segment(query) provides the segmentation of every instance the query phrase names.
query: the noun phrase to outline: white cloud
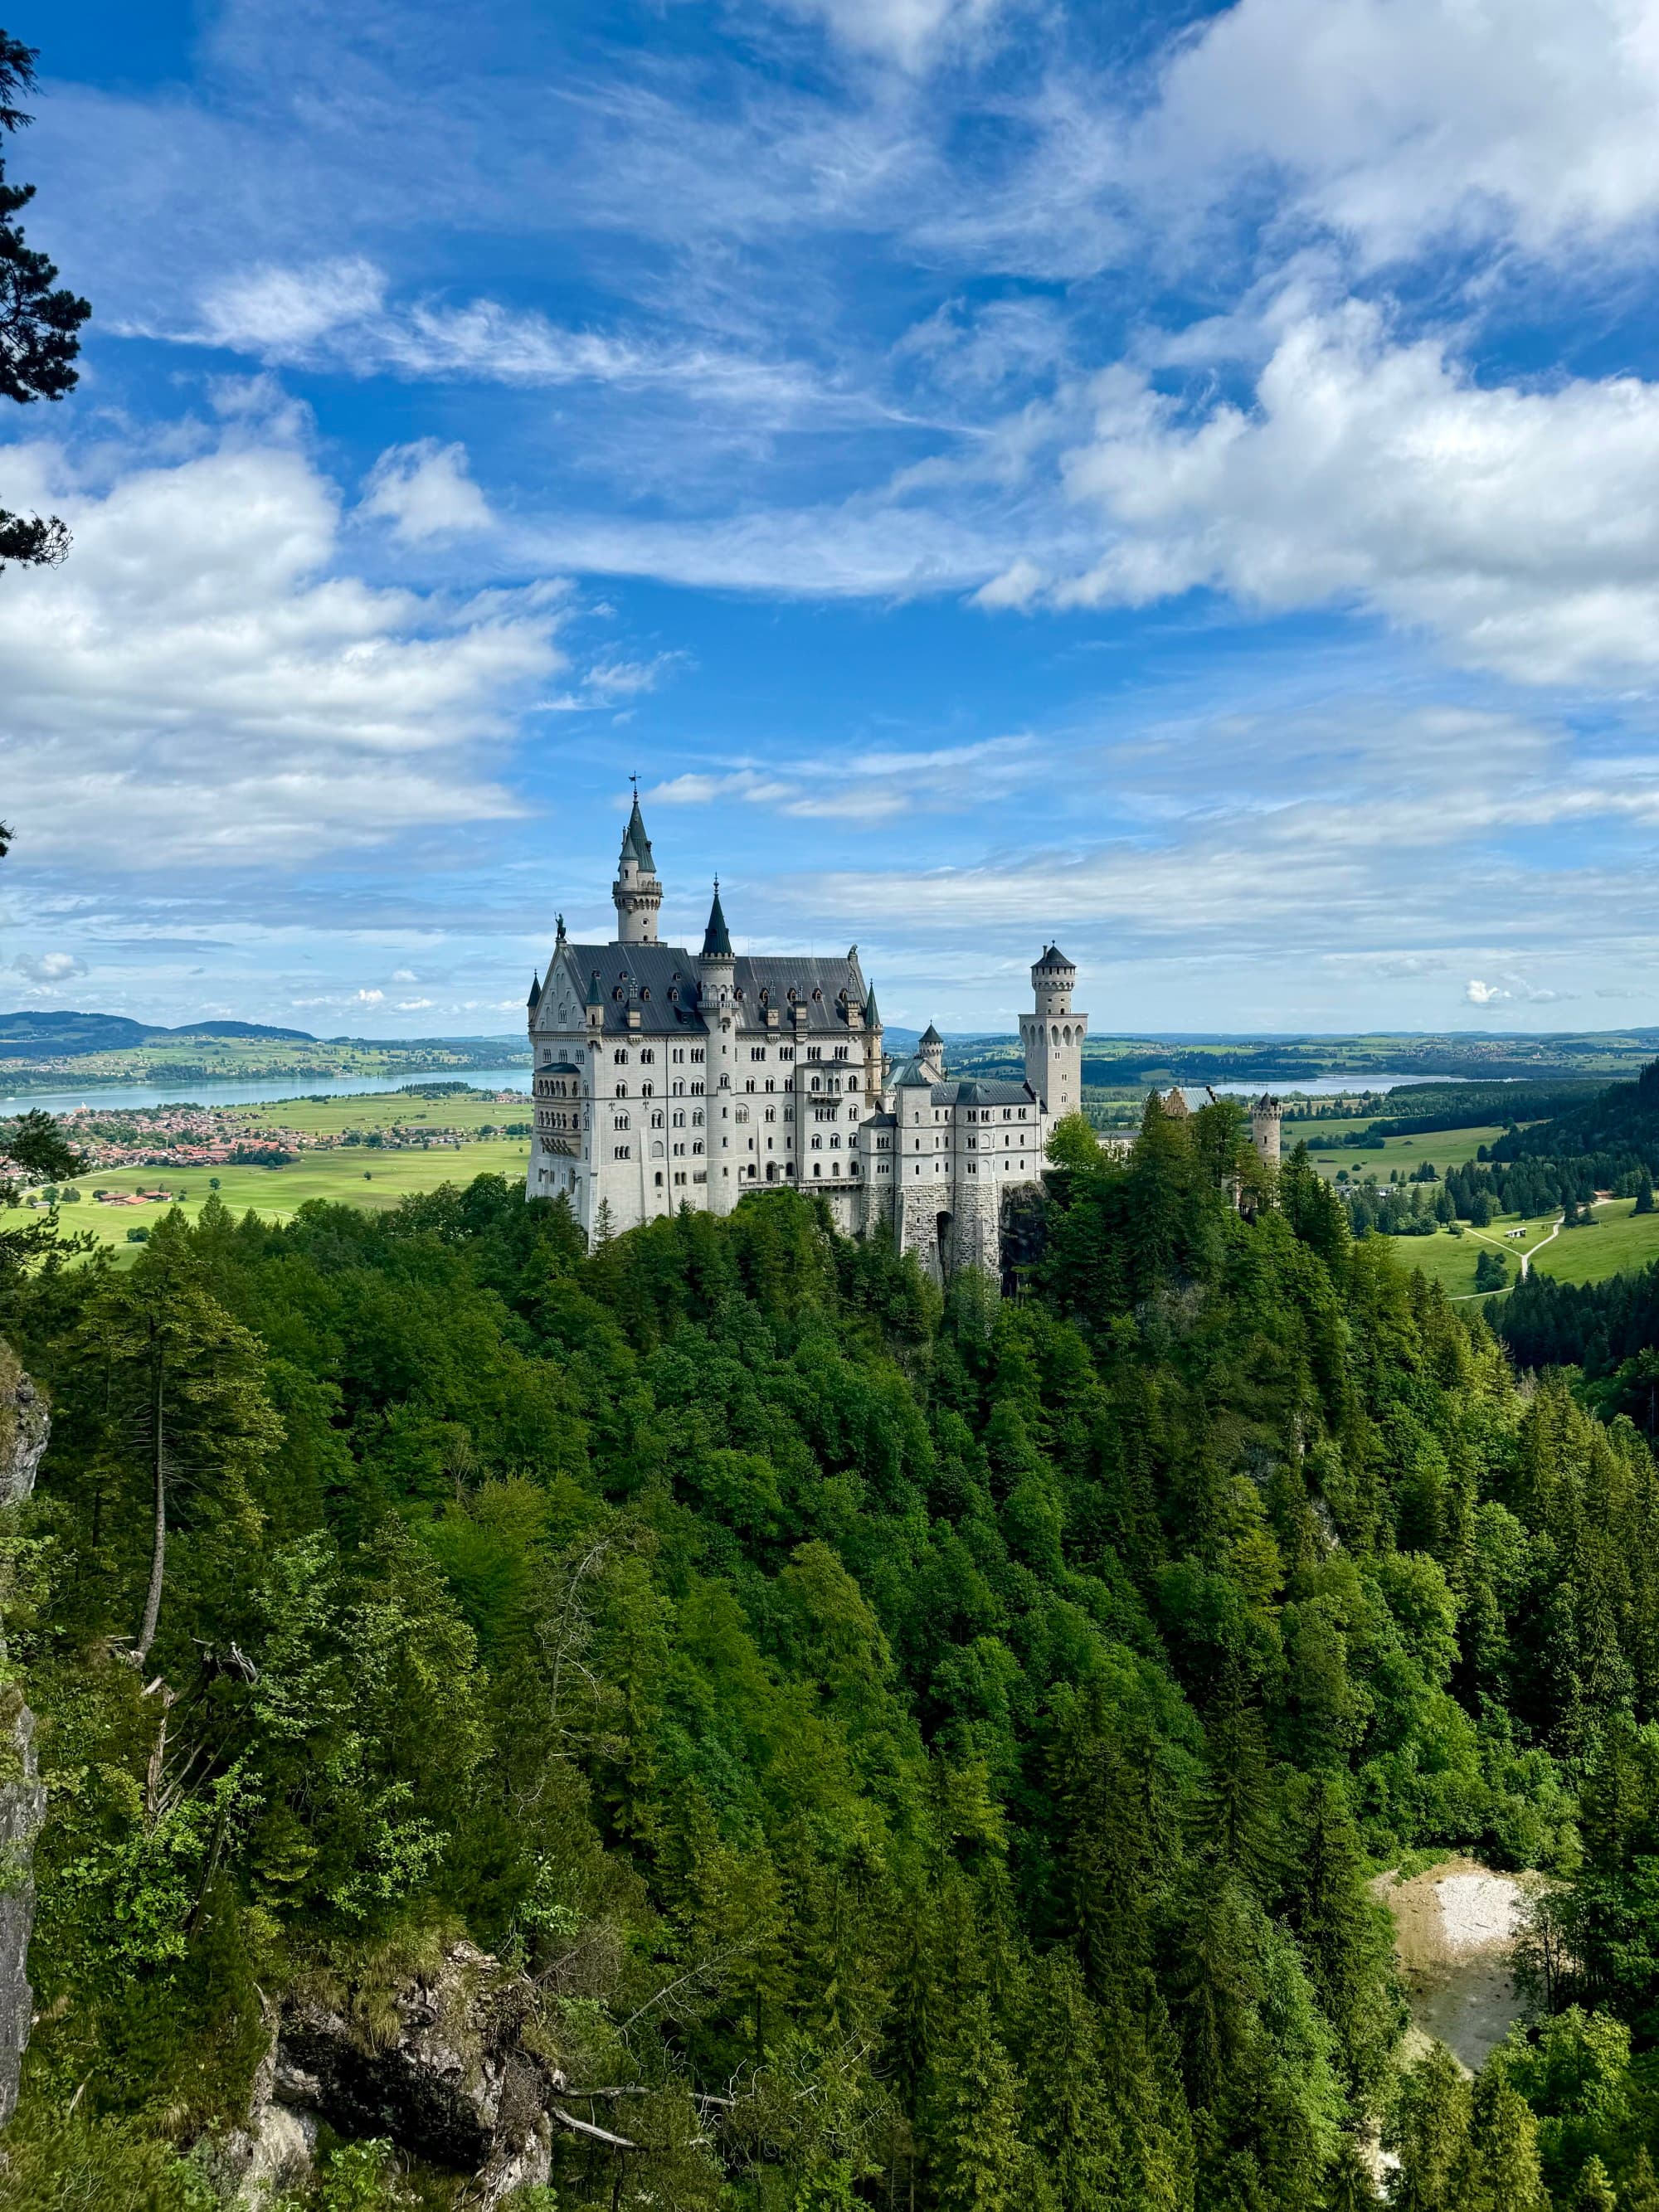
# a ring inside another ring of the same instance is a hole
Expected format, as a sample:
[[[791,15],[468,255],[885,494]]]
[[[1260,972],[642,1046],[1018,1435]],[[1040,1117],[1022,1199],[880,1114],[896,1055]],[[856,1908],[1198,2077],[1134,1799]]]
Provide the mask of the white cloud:
[[[793,818],[877,823],[913,813],[963,811],[1035,781],[1045,769],[1030,738],[1021,735],[960,746],[907,751],[851,750],[835,759],[791,758],[764,772],[749,765],[716,772],[685,771],[650,788],[643,796],[650,804],[692,806],[735,799]]]
[[[402,968],[394,970],[391,980],[397,984],[410,985],[417,982],[419,979],[415,972],[406,968]]]
[[[1528,250],[1555,252],[1650,218],[1659,209],[1659,13],[1650,0],[1238,0],[1177,49],[1137,150],[1154,185],[1241,166],[1259,168],[1305,215],[1352,235],[1377,258],[1408,253],[1432,239],[1512,240]]]
[[[642,391],[662,386],[680,390],[702,402],[785,415],[836,404],[811,372],[797,363],[694,339],[659,340],[636,334],[568,328],[534,311],[511,309],[487,298],[453,307],[433,299],[394,303],[385,275],[364,261],[331,262],[246,270],[209,284],[194,327],[161,329],[134,323],[132,332],[254,355],[271,366],[329,366],[361,377],[386,374],[422,380],[489,382],[533,389],[590,384]]]
[[[1071,497],[1099,513],[1109,531],[1107,550],[1084,574],[1055,582],[1058,604],[1140,605],[1206,586],[1271,611],[1350,601],[1439,635],[1458,659],[1536,683],[1626,676],[1659,669],[1659,387],[1632,377],[1560,382],[1548,390],[1480,383],[1436,340],[1394,341],[1378,309],[1352,301],[1326,312],[1291,300],[1249,407],[1217,399],[1190,411],[1122,367],[1097,380],[1094,433],[1064,464]],[[981,597],[1026,604],[1036,590],[1029,566],[1013,565]]]
[[[88,973],[86,963],[70,952],[58,951],[39,956],[20,955],[13,963],[14,971],[32,983],[41,986],[54,985]]]
[[[396,1002],[396,1011],[402,1012],[428,1009],[436,1003],[432,999],[422,997]]]
[[[482,751],[511,734],[513,707],[562,664],[553,639],[559,592],[550,586],[462,599],[373,586],[338,569],[340,496],[300,450],[236,434],[216,449],[169,465],[135,466],[100,490],[80,485],[62,457],[46,447],[12,448],[10,483],[24,504],[62,512],[76,533],[74,557],[59,570],[10,575],[0,600],[0,660],[7,670],[8,811],[32,823],[38,853],[169,868],[186,860],[305,860],[332,847],[375,844],[411,826],[511,816],[520,804],[482,771]]]
[[[358,1006],[368,1007],[378,1006],[385,1001],[385,993],[382,989],[360,988],[356,994],[352,1003]]]
[[[918,70],[949,45],[958,44],[983,33],[1005,8],[1007,0],[772,0],[780,11],[798,18],[821,22],[832,37],[857,52],[890,61],[907,70]]]
[[[1472,978],[1465,986],[1464,997],[1471,1004],[1482,1006],[1505,1000],[1510,996],[1509,992],[1497,985]]]
[[[380,456],[366,483],[363,511],[389,519],[398,537],[417,542],[441,534],[488,528],[492,520],[487,502],[471,473],[465,447],[459,443],[445,445],[430,439],[388,449]]]

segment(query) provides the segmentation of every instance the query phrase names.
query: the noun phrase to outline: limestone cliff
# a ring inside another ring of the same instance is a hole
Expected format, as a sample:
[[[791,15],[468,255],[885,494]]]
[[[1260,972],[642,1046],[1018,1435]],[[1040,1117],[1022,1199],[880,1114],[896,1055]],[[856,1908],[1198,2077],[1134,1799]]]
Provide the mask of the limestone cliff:
[[[38,1779],[33,1746],[33,1719],[15,1682],[10,1681],[0,1632],[0,2127],[3,2127],[15,2110],[21,2057],[31,2024],[32,1993],[27,1977],[27,1950],[33,1914],[33,1845],[44,1816],[45,1792]],[[51,1427],[46,1401],[5,1343],[0,1341],[0,1514],[15,1508],[30,1496]]]

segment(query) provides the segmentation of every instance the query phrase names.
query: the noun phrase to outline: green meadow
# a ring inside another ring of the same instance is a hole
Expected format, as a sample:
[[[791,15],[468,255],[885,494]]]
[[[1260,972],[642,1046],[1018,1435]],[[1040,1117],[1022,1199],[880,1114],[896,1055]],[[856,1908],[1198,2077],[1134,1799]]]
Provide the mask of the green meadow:
[[[191,1220],[214,1193],[238,1215],[250,1209],[274,1222],[288,1219],[305,1203],[320,1200],[377,1208],[389,1207],[408,1196],[492,1173],[522,1181],[530,1158],[528,1137],[469,1139],[459,1146],[389,1150],[366,1145],[299,1153],[291,1164],[278,1168],[231,1164],[91,1169],[76,1181],[82,1201],[61,1208],[64,1227],[88,1231],[123,1253],[137,1252],[128,1231],[155,1224],[174,1201]],[[505,1103],[490,1097],[426,1099],[392,1092],[318,1100],[300,1099],[246,1108],[238,1114],[238,1133],[252,1142],[284,1129],[313,1135],[453,1129],[464,1133],[529,1121],[533,1109],[528,1096]],[[94,1189],[135,1193],[166,1189],[170,1200],[137,1206],[107,1206],[93,1201]]]
[[[1566,1230],[1547,1243],[1555,1216],[1522,1222],[1514,1216],[1498,1216],[1485,1233],[1465,1226],[1461,1238],[1443,1230],[1431,1237],[1394,1239],[1398,1257],[1458,1297],[1471,1296],[1478,1255],[1494,1247],[1510,1256],[1510,1283],[1519,1279],[1518,1252],[1534,1253],[1537,1272],[1571,1283],[1597,1281],[1619,1273],[1638,1270],[1659,1259],[1659,1212],[1641,1217],[1633,1214],[1634,1200],[1622,1198],[1595,1207],[1595,1227]],[[1504,1232],[1524,1226],[1526,1239],[1510,1241]]]

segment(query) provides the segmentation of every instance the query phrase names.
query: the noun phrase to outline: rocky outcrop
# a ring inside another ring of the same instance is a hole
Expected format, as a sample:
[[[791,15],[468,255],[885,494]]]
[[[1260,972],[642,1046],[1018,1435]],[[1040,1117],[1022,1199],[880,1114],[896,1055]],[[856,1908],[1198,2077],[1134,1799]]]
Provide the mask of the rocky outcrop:
[[[0,1508],[21,1504],[31,1495],[50,1434],[50,1416],[45,1396],[24,1370],[9,1346],[0,1340]]]
[[[32,1850],[45,1814],[45,1792],[38,1778],[33,1741],[34,1721],[17,1686],[7,1680],[3,1632],[0,1627],[0,2128],[8,2123],[15,2107],[21,2058],[32,2022],[32,1991],[26,1974],[34,1907]],[[51,1425],[46,1401],[6,1345],[0,1341],[0,1510],[14,1508],[30,1497]]]
[[[475,2201],[487,2212],[516,2191],[548,2182],[551,2166],[551,2103],[563,2081],[524,2049],[520,2036],[533,1999],[530,1984],[468,1942],[448,1945],[432,1966],[366,2004],[360,1994],[297,1992],[287,2002],[255,2086],[246,2127],[214,2146],[209,2163],[219,2193],[239,2208],[263,2207],[302,2177],[309,2165],[319,2120],[347,2137],[381,2136],[432,2164],[476,2176]]]

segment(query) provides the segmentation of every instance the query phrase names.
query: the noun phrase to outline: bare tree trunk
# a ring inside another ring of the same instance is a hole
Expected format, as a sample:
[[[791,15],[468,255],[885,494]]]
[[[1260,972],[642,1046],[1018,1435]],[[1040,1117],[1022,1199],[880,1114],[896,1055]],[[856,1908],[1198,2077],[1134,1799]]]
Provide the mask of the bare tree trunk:
[[[134,1665],[143,1666],[156,1633],[163,1584],[167,1535],[164,1437],[164,1352],[159,1342],[155,1346],[153,1393],[153,1445],[154,1531],[151,1568],[143,1617],[137,1644],[131,1656]]]

